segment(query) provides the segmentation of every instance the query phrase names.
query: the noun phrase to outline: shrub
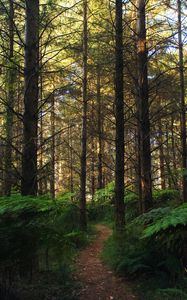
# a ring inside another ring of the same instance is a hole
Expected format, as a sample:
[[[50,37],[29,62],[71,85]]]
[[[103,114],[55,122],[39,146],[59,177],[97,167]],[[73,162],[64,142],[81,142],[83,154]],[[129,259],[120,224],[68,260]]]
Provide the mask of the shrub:
[[[89,205],[88,206],[88,217],[90,221],[95,222],[97,221],[98,222],[112,223],[114,218],[114,207],[113,205],[106,202],[104,203],[92,203]]]
[[[187,245],[187,205],[186,203],[176,208],[171,209],[164,215],[151,223],[144,229],[142,237],[151,241],[156,240],[158,247],[162,248],[167,253],[172,255],[180,260],[179,265],[180,265],[182,261],[182,267],[186,269],[187,257],[186,251]],[[171,267],[173,264],[171,261]],[[172,274],[172,269],[171,272]]]
[[[139,202],[138,195],[136,193],[129,191],[127,192],[126,192],[124,200],[125,201],[126,209],[126,220],[127,222],[131,221],[136,217],[138,216],[139,212]]]
[[[103,254],[104,260],[113,268],[118,272],[135,276],[139,274],[164,274],[170,280],[175,281],[181,276],[185,269],[187,238],[186,230],[187,224],[187,205],[185,204],[175,208],[163,208],[155,209],[137,218],[126,227],[123,237],[116,239],[114,236],[110,238],[105,247]]]
[[[158,190],[153,192],[153,200],[158,203],[163,203],[164,205],[164,203],[169,201],[178,202],[180,201],[180,192],[178,190],[170,189],[166,189],[162,190]]]
[[[81,233],[78,226],[79,222],[79,211],[76,205],[71,202],[67,202],[63,197],[55,202],[46,196],[41,198],[23,197],[16,195],[9,198],[4,197],[0,199],[0,266],[2,276],[7,276],[7,268],[11,274],[10,278],[15,277],[19,274],[23,278],[30,278],[33,272],[43,271],[49,268],[53,270],[66,263],[70,263],[72,256],[76,253],[76,249],[86,243],[87,236]]]
[[[114,182],[110,182],[105,188],[98,190],[95,194],[93,203],[92,203],[88,206],[88,210],[89,218],[92,221],[103,221],[108,223],[112,223],[114,219],[114,200],[115,192],[114,194],[115,189]],[[138,197],[136,193],[129,191],[128,191],[125,196],[124,201],[126,205],[126,219],[127,221],[131,220],[138,215],[139,212]]]
[[[94,196],[94,202],[96,202],[103,203],[107,201],[109,204],[109,202],[113,202],[114,198],[115,185],[114,182],[111,182],[108,184],[102,189],[97,190]]]
[[[137,203],[138,201],[138,195],[135,193],[130,191],[125,194],[125,199],[124,199],[126,204],[131,203]]]

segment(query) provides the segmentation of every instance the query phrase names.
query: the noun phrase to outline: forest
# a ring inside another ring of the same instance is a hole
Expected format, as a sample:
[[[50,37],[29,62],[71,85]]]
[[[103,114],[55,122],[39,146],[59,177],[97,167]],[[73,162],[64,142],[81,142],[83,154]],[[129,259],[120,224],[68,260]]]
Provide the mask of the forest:
[[[0,0],[0,300],[166,300],[187,300],[187,123],[186,119],[187,105],[187,0]]]

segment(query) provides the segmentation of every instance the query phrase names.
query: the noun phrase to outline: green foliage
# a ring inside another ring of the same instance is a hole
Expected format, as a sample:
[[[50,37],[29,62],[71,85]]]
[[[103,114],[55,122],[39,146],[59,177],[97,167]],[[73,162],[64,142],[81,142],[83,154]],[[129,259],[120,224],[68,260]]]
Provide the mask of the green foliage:
[[[148,224],[153,223],[161,218],[165,216],[171,211],[171,207],[162,207],[154,209],[153,209],[150,211],[141,215],[134,220],[133,222],[137,224],[137,225],[140,224],[144,225]]]
[[[138,199],[138,195],[136,193],[129,191],[131,192],[126,192],[125,199],[124,199],[126,204],[131,203],[137,203]]]
[[[176,300],[174,299],[186,300],[187,298],[187,292],[186,294],[183,290],[175,288],[170,288],[166,289],[159,289],[157,293],[159,298],[156,299],[163,299],[167,300],[167,299],[169,300],[171,299]]]
[[[131,221],[136,217],[138,216],[139,212],[139,204],[138,195],[136,193],[129,191],[127,191],[125,195],[124,201],[126,206],[126,212],[125,216],[126,220],[127,223]]]
[[[178,172],[179,175],[184,176],[186,177],[187,175],[187,169],[183,168],[184,169],[179,169]]]
[[[180,192],[178,190],[170,189],[166,189],[162,190],[157,190],[153,192],[153,200],[158,203],[163,204],[168,201],[171,202],[171,201],[175,202],[180,201]]]
[[[115,183],[113,182],[111,182],[105,186],[105,188],[97,190],[94,196],[94,202],[98,202],[102,203],[107,201],[109,203],[114,201],[115,191]],[[135,193],[131,191],[127,191],[125,195],[125,196],[124,200],[126,204],[131,203],[137,202],[138,200],[138,195]]]
[[[139,241],[139,237],[142,231],[142,227],[138,227],[131,225],[132,226],[127,226],[123,234],[119,237],[115,235],[111,236],[105,245],[102,256],[105,262],[111,266],[114,270],[122,274],[125,273],[132,274],[137,272],[138,270],[142,271],[142,267],[146,268],[145,264],[142,259],[144,251],[146,250],[145,245],[145,241]]]
[[[72,200],[72,198],[73,200],[76,194],[68,191],[66,192],[65,192],[61,194],[60,193],[57,197],[57,202],[61,201],[64,202],[68,202]]]
[[[105,188],[97,190],[94,196],[93,202],[89,203],[87,208],[88,210],[88,217],[90,221],[95,222],[100,222],[109,223],[113,222],[114,216],[114,203],[113,205],[114,199],[114,182],[110,182]]]
[[[154,209],[147,213],[142,215],[134,220],[134,222],[137,226],[140,224],[144,226],[144,228],[141,234],[142,238],[157,241],[156,243],[165,249],[170,252],[174,252],[175,254],[182,255],[184,246],[187,242],[186,227],[187,229],[187,207],[186,203],[175,208],[169,207]]]
[[[17,195],[8,198],[4,197],[0,199],[0,258],[1,280],[7,280],[7,267],[9,271],[9,277],[13,280],[19,276],[23,280],[29,280],[34,276],[34,277],[47,271],[46,275],[51,272],[55,273],[60,272],[61,277],[64,273],[62,290],[70,280],[67,274],[71,272],[72,259],[77,254],[77,249],[85,245],[88,241],[88,235],[81,232],[79,228],[79,210],[76,204],[68,200],[72,195],[66,194],[60,197],[55,201],[46,196],[36,198],[32,197],[24,197]],[[43,280],[40,275],[39,280]],[[37,281],[33,284],[37,285]],[[40,299],[36,296],[35,299]],[[62,299],[69,299],[65,297]],[[29,288],[27,283],[27,289]]]
[[[81,232],[79,226],[79,208],[71,193],[67,193],[59,195],[55,201],[50,199],[48,195],[36,198],[32,197],[24,197],[17,195],[8,198],[4,197],[0,199],[0,268],[1,272],[0,279],[2,282],[6,282],[6,286],[0,287],[0,293],[4,295],[2,300],[7,299],[9,292],[9,286],[13,286],[11,293],[12,300],[15,295],[19,295],[18,299],[30,300],[34,299],[39,300],[57,299],[58,300],[73,300],[77,299],[76,293],[78,288],[72,276],[74,258],[77,254],[79,249],[88,243],[95,233],[89,227],[86,233]],[[11,282],[8,281],[11,277]]]
[[[1,197],[0,200],[0,215],[1,217],[9,215],[14,215],[14,217],[17,217],[22,215],[23,214],[40,212],[44,212],[49,210],[49,207],[53,206],[52,205],[51,200],[43,198],[46,200],[44,201],[39,201],[37,200],[39,199],[28,196],[29,197],[22,197],[19,195],[15,195],[10,198],[8,197]]]
[[[166,231],[173,228],[174,227],[180,226],[180,228],[184,226],[184,227],[187,226],[187,204],[185,203],[178,207],[173,209],[169,208],[161,209],[154,210],[154,213],[158,213],[158,210],[163,213],[159,218],[157,214],[157,219],[154,219],[151,225],[148,226],[144,231],[144,237],[150,237],[163,231]],[[153,211],[149,212],[151,213],[147,213],[147,216],[151,216]]]
[[[105,262],[117,272],[121,274],[132,276],[135,278],[141,277],[145,285],[147,278],[150,278],[157,283],[150,293],[151,286],[146,293],[145,290],[141,299],[150,299],[152,294],[158,295],[154,299],[183,299],[181,295],[186,295],[183,287],[180,286],[174,290],[173,288],[184,277],[185,269],[187,238],[187,205],[183,204],[175,208],[169,207],[154,209],[138,217],[127,225],[122,236],[117,236],[113,235],[106,243],[102,256]]]
[[[142,300],[151,300],[149,299],[158,300],[179,300],[187,300],[187,285],[186,278],[180,279],[180,281],[176,282],[175,285],[168,284],[162,273],[162,276],[153,277],[149,278],[143,278],[140,282],[136,282],[137,290],[139,295],[139,299]]]
[[[95,222],[102,222],[107,223],[109,224],[113,222],[114,216],[114,205],[110,204],[106,202],[104,203],[92,203],[89,205],[88,206],[88,217],[90,221]]]
[[[113,223],[114,219],[114,205],[115,187],[114,182],[110,182],[105,188],[98,190],[95,194],[93,203],[91,203],[88,207],[89,217],[91,221],[104,221],[104,222],[109,224]],[[138,207],[138,197],[136,193],[129,191],[127,191],[125,196],[124,201],[126,205],[126,219],[127,221],[131,220],[138,215],[139,208]]]
[[[167,213],[148,225],[143,231],[142,237],[151,241],[157,241],[157,248],[164,249],[169,255],[169,253],[181,260],[183,266],[183,260],[185,260],[185,248],[187,245],[187,205],[184,204],[176,208],[168,210]],[[176,269],[173,262],[169,263],[168,264]],[[177,264],[181,266],[181,263]],[[172,274],[172,272],[174,271],[170,270]]]
[[[114,182],[113,182],[109,183],[109,184],[105,186],[105,188],[97,190],[94,196],[94,202],[98,202],[102,203],[104,202],[108,202],[108,203],[113,201],[114,200],[114,196],[115,186]]]

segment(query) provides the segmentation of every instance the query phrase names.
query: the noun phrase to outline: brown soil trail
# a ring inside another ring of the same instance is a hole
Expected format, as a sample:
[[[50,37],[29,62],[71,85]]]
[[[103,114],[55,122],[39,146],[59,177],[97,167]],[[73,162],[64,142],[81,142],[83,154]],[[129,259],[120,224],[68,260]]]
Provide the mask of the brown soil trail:
[[[105,242],[112,232],[109,228],[103,225],[98,225],[97,228],[99,232],[99,235],[95,241],[85,249],[81,253],[78,262],[78,278],[81,284],[82,288],[80,292],[80,300],[135,300],[137,299],[132,293],[128,284],[125,280],[114,275],[102,262],[99,257]]]

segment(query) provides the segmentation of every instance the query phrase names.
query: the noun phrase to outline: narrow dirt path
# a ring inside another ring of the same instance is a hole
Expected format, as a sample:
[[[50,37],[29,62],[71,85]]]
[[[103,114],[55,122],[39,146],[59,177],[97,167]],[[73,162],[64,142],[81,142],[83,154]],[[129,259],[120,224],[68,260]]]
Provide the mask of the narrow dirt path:
[[[78,262],[78,278],[81,284],[82,288],[80,292],[80,300],[136,300],[136,298],[131,292],[130,288],[128,284],[125,280],[114,275],[102,262],[99,257],[105,242],[112,232],[109,228],[103,225],[98,225],[97,228],[99,232],[99,235],[95,242],[90,245],[85,249],[81,253]]]

